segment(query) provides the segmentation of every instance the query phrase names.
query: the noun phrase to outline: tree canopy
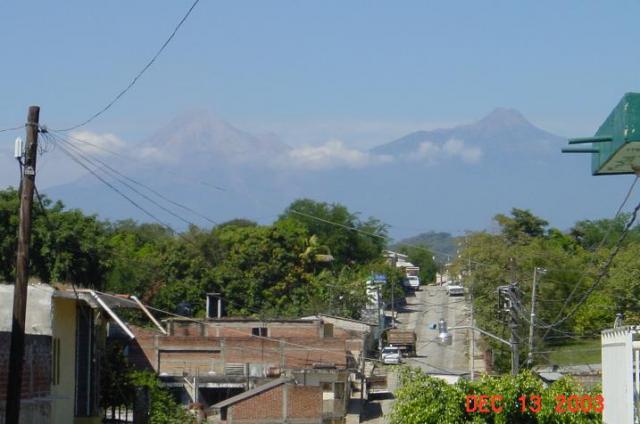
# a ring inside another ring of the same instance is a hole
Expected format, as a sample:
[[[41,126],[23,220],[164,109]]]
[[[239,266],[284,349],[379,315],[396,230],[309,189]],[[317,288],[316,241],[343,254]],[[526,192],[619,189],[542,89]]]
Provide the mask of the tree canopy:
[[[61,202],[54,203],[43,195],[43,205],[34,207],[33,234],[31,244],[31,274],[45,282],[63,282],[112,292],[133,294],[160,309],[199,316],[204,313],[205,292],[222,293],[229,314],[269,317],[282,316],[290,317],[319,312],[331,312],[357,318],[367,301],[365,283],[372,269],[383,269],[400,285],[400,278],[396,269],[386,268],[381,253],[386,244],[386,226],[372,217],[363,221],[343,205],[325,203],[304,199],[293,202],[273,225],[259,225],[249,220],[235,219],[209,229],[193,227],[179,234],[158,224],[140,223],[130,220],[112,222],[104,221],[75,209],[67,210]],[[15,189],[0,190],[0,278],[12,282],[15,272],[15,252],[18,217],[18,193]],[[383,296],[390,297],[390,289],[384,289]]]

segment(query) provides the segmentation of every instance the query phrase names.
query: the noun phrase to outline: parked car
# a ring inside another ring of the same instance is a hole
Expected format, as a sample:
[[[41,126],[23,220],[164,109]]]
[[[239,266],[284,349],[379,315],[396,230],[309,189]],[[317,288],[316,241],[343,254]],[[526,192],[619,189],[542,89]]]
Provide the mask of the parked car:
[[[464,293],[464,288],[463,286],[458,284],[459,283],[451,283],[446,287],[447,293],[450,296],[463,296],[465,292]]]
[[[394,346],[387,346],[382,349],[381,355],[381,359],[384,364],[400,364],[402,360],[402,356],[401,352],[399,348]]]
[[[408,288],[418,291],[420,288],[420,281],[418,276],[408,276],[405,281]]]

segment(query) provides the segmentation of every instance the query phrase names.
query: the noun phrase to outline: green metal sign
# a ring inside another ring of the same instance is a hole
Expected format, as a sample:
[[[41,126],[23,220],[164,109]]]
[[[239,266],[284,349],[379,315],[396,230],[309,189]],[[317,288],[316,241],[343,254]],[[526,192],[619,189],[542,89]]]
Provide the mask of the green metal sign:
[[[601,126],[593,137],[580,138],[568,140],[570,145],[583,144],[591,144],[592,147],[574,149],[569,148],[561,150],[565,153],[592,153],[592,175],[635,174],[640,172],[640,93],[626,93]]]

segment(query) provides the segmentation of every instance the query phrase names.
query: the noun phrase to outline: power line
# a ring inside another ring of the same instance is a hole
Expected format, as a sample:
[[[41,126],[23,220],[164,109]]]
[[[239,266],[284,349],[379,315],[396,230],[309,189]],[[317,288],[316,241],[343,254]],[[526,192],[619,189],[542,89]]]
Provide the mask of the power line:
[[[386,236],[362,230],[354,226],[351,226],[321,218],[304,212],[298,211],[294,209],[290,209],[290,212],[299,215],[348,230],[357,232],[361,234],[385,240],[389,239]],[[638,178],[636,178],[627,193],[624,200],[616,213],[616,217],[617,217],[630,197],[633,189]],[[558,325],[566,320],[566,318],[553,324],[547,324],[542,327],[544,328],[550,328]],[[421,248],[433,253],[442,253],[421,246],[415,245],[416,248]],[[611,227],[601,242],[601,246],[603,244],[611,231]],[[565,302],[567,304],[572,296],[571,294]],[[485,265],[485,264],[475,261],[476,264]],[[572,293],[578,288],[576,284]],[[577,306],[587,299],[583,297],[583,300]],[[628,226],[627,231],[632,223],[631,221]],[[626,231],[622,234],[626,236]],[[573,313],[575,313],[575,307]]]
[[[97,162],[102,165],[102,169],[106,168],[108,169],[107,173],[115,174],[147,190],[163,200],[173,205],[189,212],[215,225],[219,225],[217,222],[184,205],[170,199],[151,187],[124,174],[109,165],[105,162],[99,159],[82,152],[79,148],[68,141],[59,136],[53,135],[59,142],[63,143],[73,149],[81,157],[94,164]],[[120,179],[115,177],[119,182],[171,215],[180,220],[188,225],[196,225],[192,222],[187,220],[161,205],[155,201]]]
[[[628,190],[622,202],[618,208],[614,216],[614,220],[619,216],[624,207],[628,201],[639,178],[640,177],[636,176],[633,181]],[[580,280],[578,284],[576,284],[571,292],[560,309],[557,315],[555,320],[558,320],[573,297],[578,289],[580,284],[584,278],[584,273],[583,276]],[[596,251],[603,247],[604,244],[611,233],[614,225],[610,225],[606,232],[601,241],[595,250]],[[591,264],[594,265],[595,257]],[[633,219],[635,220],[635,215]],[[623,235],[625,234],[623,231]]]
[[[79,151],[75,150],[75,153],[81,158],[95,166],[96,166],[96,169],[101,169],[105,174],[109,175],[117,181],[132,191],[151,203],[160,208],[160,209],[178,219],[186,224],[195,226],[195,224],[187,220],[182,217],[154,200],[126,182],[114,175],[117,172],[110,171],[110,170],[95,164],[90,158],[88,158]],[[59,147],[64,150],[67,148],[59,144]]]
[[[291,342],[278,338],[249,334],[242,330],[231,328],[224,328],[227,330],[241,334],[253,338],[274,341],[276,341],[284,345],[292,346],[303,350],[312,351],[316,351],[335,354],[336,350],[331,350],[309,346]],[[202,324],[202,321],[157,308],[144,303],[145,308],[167,315],[183,319],[200,324]],[[107,296],[115,298],[121,301],[127,301],[132,303],[136,302],[111,294],[97,291],[94,290],[94,292]],[[363,354],[362,358],[377,362],[381,362],[379,358],[368,357]],[[444,371],[450,371],[422,361],[418,361],[434,368],[443,370]]]
[[[187,19],[200,0],[195,0],[189,9],[157,52],[136,75],[127,86],[116,95],[109,103],[85,120],[77,124],[67,128],[58,130],[59,131],[70,131],[81,127],[91,122],[109,109],[123,96],[135,85],[138,80],[152,65],[172,40],[180,28]]]
[[[637,217],[638,212],[640,209],[640,203],[638,203],[634,209],[631,217],[627,223],[621,235],[604,265],[598,275],[595,281],[569,313],[562,318],[557,320],[552,324],[542,327],[547,328],[555,327],[564,322],[576,313],[579,308],[587,299],[597,287],[608,273],[608,271],[615,257],[621,248],[622,243],[626,237],[630,229]]]
[[[162,226],[174,232],[175,232],[169,225],[165,223],[150,212],[148,211],[112,184],[102,177],[94,170],[87,166],[70,151],[64,147],[60,146],[62,151],[72,160],[80,166],[89,172],[99,180],[113,190],[122,197],[138,209]]]
[[[68,142],[74,140],[80,143],[89,145],[95,148],[110,154],[119,158],[127,160],[140,165],[141,163],[138,158],[131,157],[91,142],[87,140],[78,138],[70,134],[62,134],[57,130],[49,130],[49,132],[56,133],[60,136],[64,136]],[[223,192],[229,191],[225,188],[208,182],[190,178],[187,176],[176,173],[169,170],[164,169],[159,171],[187,181],[195,182],[204,186]]]
[[[386,236],[363,230],[354,226],[351,226],[322,218],[311,214],[293,209],[288,209],[291,213],[321,222],[372,237],[381,239],[387,241],[391,239]],[[138,162],[138,160],[90,142],[67,134],[66,137],[91,146],[104,151],[118,157]],[[188,180],[193,181],[210,188],[220,191],[229,192],[229,190],[223,187],[200,180],[196,180],[165,171],[179,178],[184,178]],[[451,254],[439,251],[417,244],[402,243],[404,245],[429,252],[435,254],[446,256],[451,256]],[[472,261],[475,265],[487,265],[479,262]],[[55,133],[64,130],[48,130]]]
[[[161,220],[140,205],[112,184],[98,174],[96,170],[100,169],[105,172],[102,168],[98,167],[95,169],[90,168],[79,159],[68,149],[62,145],[59,145],[60,149],[70,158],[79,165],[88,171],[103,183],[113,190],[122,197],[155,221],[160,225],[169,230],[173,234],[181,238],[186,242],[197,248],[197,244],[183,234],[177,231],[167,223]],[[118,181],[127,186],[131,186],[119,180]],[[136,193],[140,193],[137,190],[133,189]],[[148,197],[142,195],[146,198]]]
[[[20,126],[8,128],[0,129],[0,133],[4,132],[13,131],[19,130],[24,128],[24,125],[22,125]]]

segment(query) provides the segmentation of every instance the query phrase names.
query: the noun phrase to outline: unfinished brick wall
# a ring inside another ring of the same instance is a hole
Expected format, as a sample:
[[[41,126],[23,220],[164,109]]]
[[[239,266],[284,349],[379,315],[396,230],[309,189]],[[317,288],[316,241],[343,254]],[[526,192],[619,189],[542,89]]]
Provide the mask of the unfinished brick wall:
[[[274,326],[269,328],[269,337],[280,338],[298,338],[302,337],[317,338],[321,336],[321,330],[316,326],[310,326],[306,327],[298,326]]]
[[[286,420],[293,422],[319,422],[322,418],[322,387],[298,386],[290,383],[285,385],[281,385],[252,397],[239,402],[229,407],[227,417],[228,423],[255,423],[280,421],[284,423],[283,412],[283,398],[286,392]]]
[[[250,420],[271,419],[277,419],[282,418],[284,385],[280,385],[272,389],[249,398],[235,404],[229,407],[227,416],[229,424],[237,421],[235,420]]]
[[[205,335],[205,328],[203,323],[174,321],[171,321],[170,328],[170,334],[177,336],[201,336]]]
[[[323,400],[323,395],[322,388],[318,386],[314,387],[308,386],[300,386],[292,385],[288,387],[288,399],[287,406],[289,418],[322,418]]]
[[[51,337],[42,335],[33,335],[27,334],[25,337],[25,343],[21,397],[24,399],[46,396],[50,394],[51,374],[51,366],[52,362],[51,351]],[[6,399],[9,362],[10,336],[10,332],[0,332],[0,399]]]
[[[169,329],[170,335],[181,336],[235,337],[250,336],[253,328],[267,328],[267,336],[276,338],[287,337],[322,337],[322,321],[265,321],[222,319],[223,320],[199,321],[201,322],[173,320],[169,321]]]
[[[51,366],[52,362],[51,351],[51,336],[25,334],[25,345],[22,380],[21,395],[21,399],[26,400],[50,395],[51,379]],[[10,341],[11,336],[10,332],[0,332],[0,401],[0,414],[4,417],[5,410],[4,403],[7,393],[7,384],[9,367]],[[47,404],[44,412],[38,412],[39,417],[42,413],[48,416],[49,405]],[[22,415],[29,411],[25,411]]]
[[[247,336],[243,337],[227,337],[223,338],[194,336],[187,337],[177,336],[150,335],[133,328],[136,338],[130,346],[129,357],[136,366],[150,366],[157,372],[166,372],[173,375],[182,374],[182,370],[217,370],[225,364],[262,364],[266,367],[295,369],[310,368],[318,364],[333,364],[339,368],[345,368],[349,364],[344,340],[337,338],[289,338],[278,340]],[[156,369],[159,360],[161,369]]]

